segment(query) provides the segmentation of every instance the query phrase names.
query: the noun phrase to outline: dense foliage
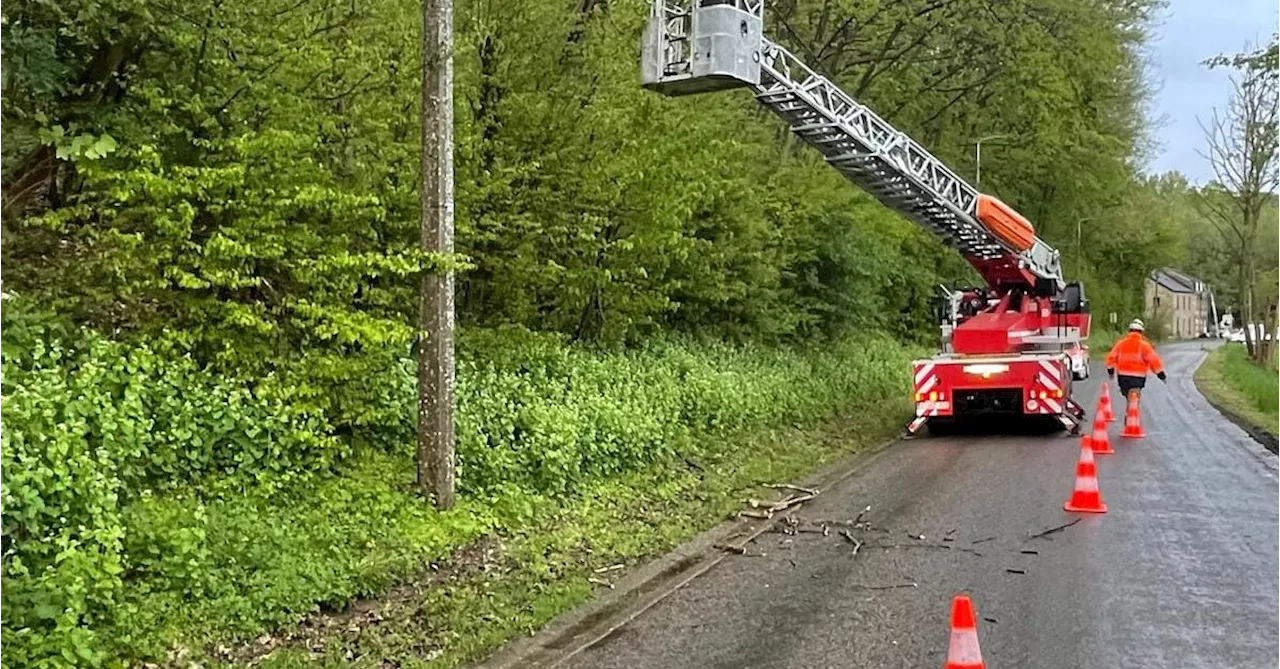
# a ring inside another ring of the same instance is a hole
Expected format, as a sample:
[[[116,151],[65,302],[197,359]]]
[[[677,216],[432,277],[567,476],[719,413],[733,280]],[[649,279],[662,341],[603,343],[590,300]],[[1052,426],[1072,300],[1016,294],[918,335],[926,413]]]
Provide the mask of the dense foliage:
[[[352,448],[306,400],[294,394],[287,376],[232,380],[202,371],[170,344],[117,344],[86,331],[58,335],[34,323],[7,323],[3,375],[6,658],[17,666],[61,655],[71,663],[94,663],[119,652],[162,654],[155,631],[191,635],[215,620],[212,630],[241,629],[292,619],[318,602],[349,597],[386,578],[389,565],[306,554],[300,536],[358,550],[362,536],[396,548],[399,571],[412,567],[407,557],[435,556],[485,522],[475,510],[431,530],[431,514],[411,513],[415,497],[390,489],[377,494],[323,473],[352,463]],[[705,437],[776,425],[804,424],[844,411],[871,408],[900,393],[910,358],[898,344],[874,337],[806,351],[667,344],[613,353],[568,348],[556,337],[517,332],[481,333],[463,340],[458,413],[460,472],[464,493],[482,500],[505,494],[562,495],[595,480],[703,454]],[[379,408],[398,416],[388,455],[404,463],[411,453],[414,388],[410,360],[400,360],[379,374],[388,396]],[[331,515],[344,504],[370,528],[309,514],[304,524],[289,505],[320,505]],[[367,513],[365,504],[387,505],[402,521]],[[385,448],[355,451],[377,461]],[[272,512],[264,503],[273,499],[287,508]],[[284,521],[258,527],[272,515]]]
[[[52,301],[83,323],[128,330],[180,329],[198,339],[202,361],[256,362],[303,348],[344,352],[405,343],[414,306],[412,274],[445,261],[416,255],[417,5],[389,0],[320,7],[289,1],[168,3],[80,0],[69,3],[21,2],[6,10],[5,53],[19,55],[5,73],[5,244],[6,290]],[[458,248],[475,266],[460,279],[459,310],[464,323],[523,325],[586,339],[633,340],[668,328],[748,339],[801,337],[871,328],[914,337],[928,320],[927,302],[937,283],[967,276],[959,259],[831,174],[809,151],[778,140],[779,128],[740,93],[669,101],[635,85],[642,3],[557,5],[476,1],[459,6],[457,70]],[[902,3],[824,2],[780,3],[775,24],[795,49],[966,173],[974,138],[997,132],[1014,136],[987,149],[984,185],[1026,212],[1051,240],[1071,240],[1076,219],[1120,203],[1133,175],[1142,89],[1136,53],[1150,6],[1134,2]],[[1132,276],[1133,262],[1100,255],[1095,262]]]
[[[907,347],[933,336],[929,305],[938,284],[974,280],[961,258],[846,183],[740,92],[669,100],[639,89],[636,75],[644,2],[458,0],[456,23],[457,257],[417,252],[419,5],[401,0],[316,3],[305,0],[17,0],[4,6],[3,134],[4,436],[4,641],[7,662],[92,665],[121,657],[161,657],[178,640],[251,632],[376,587],[490,528],[493,500],[571,495],[582,484],[694,454],[702,436],[809,422],[902,392]],[[1143,278],[1157,265],[1207,262],[1179,178],[1140,179],[1144,92],[1139,55],[1155,0],[884,1],[783,0],[769,5],[770,33],[967,175],[977,137],[1007,135],[983,146],[982,186],[1026,213],[1088,287],[1096,311],[1138,312]],[[375,474],[404,463],[412,426],[411,349],[418,273],[458,268],[461,513],[439,517]]]

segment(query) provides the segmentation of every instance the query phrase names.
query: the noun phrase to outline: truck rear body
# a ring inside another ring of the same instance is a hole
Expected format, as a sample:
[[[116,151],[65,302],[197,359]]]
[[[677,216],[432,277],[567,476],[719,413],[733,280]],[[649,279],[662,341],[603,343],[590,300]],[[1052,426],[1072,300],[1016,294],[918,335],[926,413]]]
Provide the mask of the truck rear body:
[[[1000,415],[1009,416],[1041,416],[1058,418],[1067,429],[1074,429],[1079,412],[1071,398],[1073,378],[1073,356],[1065,352],[1048,352],[1005,355],[975,356],[942,355],[913,362],[913,387],[916,418],[908,428],[913,432],[930,419]]]

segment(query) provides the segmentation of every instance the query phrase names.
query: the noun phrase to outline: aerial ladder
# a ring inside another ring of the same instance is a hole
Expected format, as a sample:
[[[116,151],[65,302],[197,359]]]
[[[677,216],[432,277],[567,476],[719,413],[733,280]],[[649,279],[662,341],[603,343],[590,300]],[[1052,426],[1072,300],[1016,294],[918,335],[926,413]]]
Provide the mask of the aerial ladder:
[[[931,153],[763,34],[763,0],[651,0],[649,20],[642,41],[641,85],[670,97],[749,87],[759,103],[786,122],[795,136],[821,153],[829,165],[891,209],[933,233],[941,242],[962,254],[987,284],[983,287],[945,292],[941,303],[942,345],[938,356],[913,362],[915,418],[907,428],[913,433],[927,423],[939,424],[965,417],[991,415],[1047,416],[1075,434],[1085,413],[1071,397],[1072,382],[1089,376],[1088,355],[1085,345],[1091,320],[1081,284],[1063,281],[1059,252],[1037,237],[1031,224],[1010,206],[970,185]]]

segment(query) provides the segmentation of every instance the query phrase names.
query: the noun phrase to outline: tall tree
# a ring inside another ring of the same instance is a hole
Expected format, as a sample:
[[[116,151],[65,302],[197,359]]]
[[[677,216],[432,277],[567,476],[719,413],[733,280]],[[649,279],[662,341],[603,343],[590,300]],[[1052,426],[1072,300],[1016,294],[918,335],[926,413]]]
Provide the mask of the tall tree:
[[[1277,44],[1274,38],[1270,45],[1249,53],[1218,57],[1206,62],[1209,68],[1234,67],[1232,98],[1224,111],[1215,111],[1209,123],[1201,123],[1206,139],[1206,149],[1201,153],[1211,164],[1215,178],[1198,201],[1206,217],[1229,242],[1230,258],[1235,265],[1241,303],[1239,310],[1245,324],[1246,344],[1251,356],[1259,363],[1269,362],[1274,343],[1264,338],[1255,343],[1251,327],[1256,318],[1255,295],[1257,272],[1255,253],[1263,211],[1280,185],[1278,102],[1280,70],[1277,66]],[[1271,332],[1275,326],[1274,309],[1265,309],[1263,332]]]

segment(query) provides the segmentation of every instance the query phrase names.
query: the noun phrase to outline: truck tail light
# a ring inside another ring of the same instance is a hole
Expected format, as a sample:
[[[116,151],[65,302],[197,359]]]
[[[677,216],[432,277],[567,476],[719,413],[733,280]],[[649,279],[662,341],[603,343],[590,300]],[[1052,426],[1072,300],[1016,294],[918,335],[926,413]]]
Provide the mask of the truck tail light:
[[[924,402],[927,396],[928,401],[934,402],[939,401],[945,401],[946,397],[945,391],[931,391],[926,394],[918,391],[915,395],[916,402]]]

